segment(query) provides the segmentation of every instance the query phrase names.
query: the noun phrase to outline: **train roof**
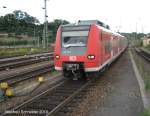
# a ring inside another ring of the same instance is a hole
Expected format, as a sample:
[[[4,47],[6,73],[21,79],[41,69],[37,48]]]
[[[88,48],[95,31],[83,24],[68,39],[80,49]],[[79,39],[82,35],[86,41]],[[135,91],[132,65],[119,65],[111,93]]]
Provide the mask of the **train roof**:
[[[111,30],[109,30],[105,28],[98,25],[97,26],[98,28],[105,31],[106,32],[108,32],[116,36],[125,37],[120,34]]]
[[[110,29],[109,25],[107,25],[101,21],[97,20],[79,20],[78,23],[79,25],[86,24],[90,24],[88,25],[92,24],[96,24],[103,27],[107,29]]]
[[[70,27],[74,26],[79,27],[82,25],[82,26],[88,26],[92,24],[96,24],[96,26],[100,29],[105,30],[103,31],[108,32],[116,36],[118,36],[125,37],[120,34],[111,30],[110,31],[109,25],[107,25],[104,23],[98,20],[79,20],[78,23],[69,24],[65,25],[62,25],[62,27]],[[89,27],[87,27],[87,28],[88,28]]]
[[[96,24],[105,28],[110,29],[109,25],[107,25],[104,23],[98,20],[79,20],[78,23],[76,23],[64,25],[62,26],[68,26],[81,25],[87,25]]]

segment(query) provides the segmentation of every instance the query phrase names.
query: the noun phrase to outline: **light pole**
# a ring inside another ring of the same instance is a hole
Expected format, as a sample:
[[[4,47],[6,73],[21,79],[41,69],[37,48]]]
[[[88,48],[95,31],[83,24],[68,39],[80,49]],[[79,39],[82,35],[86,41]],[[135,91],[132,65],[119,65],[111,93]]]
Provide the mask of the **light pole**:
[[[47,13],[47,0],[44,0],[44,9],[43,7],[45,15],[44,16],[45,20],[44,23],[43,36],[43,47],[46,48],[48,47],[48,26],[47,22],[48,24],[47,20],[47,16],[48,18]]]

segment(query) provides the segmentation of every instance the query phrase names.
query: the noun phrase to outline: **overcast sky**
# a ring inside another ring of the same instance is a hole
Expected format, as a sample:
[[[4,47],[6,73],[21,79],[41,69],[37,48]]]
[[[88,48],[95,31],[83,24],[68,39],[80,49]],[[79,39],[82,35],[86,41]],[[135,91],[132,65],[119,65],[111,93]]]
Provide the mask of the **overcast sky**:
[[[118,29],[122,32],[131,32],[136,31],[136,26],[137,28],[137,32],[142,32],[146,33],[150,32],[150,13],[149,15],[150,7],[150,0],[48,0],[47,4],[48,10],[48,21],[51,21],[55,19],[64,19],[69,21],[73,23],[77,21],[77,20],[90,19],[96,19],[100,20],[104,22],[110,26],[112,30],[118,30]],[[20,10],[24,11],[33,16],[39,19],[41,23],[44,21],[44,12],[42,8],[44,5],[44,0],[0,0],[0,16],[9,13],[13,12],[15,10]],[[8,7],[5,9],[2,7],[4,6]]]

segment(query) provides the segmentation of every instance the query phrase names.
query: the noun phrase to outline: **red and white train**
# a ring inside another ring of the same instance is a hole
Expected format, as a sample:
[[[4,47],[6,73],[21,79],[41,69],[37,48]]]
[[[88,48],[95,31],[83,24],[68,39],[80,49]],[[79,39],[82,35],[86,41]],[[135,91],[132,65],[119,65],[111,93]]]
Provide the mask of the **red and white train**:
[[[82,75],[87,75],[91,73],[92,72],[98,72],[102,70],[105,67],[109,65],[126,49],[127,45],[127,39],[123,36],[117,33],[111,31],[108,26],[101,22],[96,20],[88,20],[86,21],[79,21],[78,24],[74,24],[64,25],[59,27],[57,32],[56,39],[54,54],[54,59],[55,69],[63,71],[64,76],[70,78],[80,78],[84,76]]]

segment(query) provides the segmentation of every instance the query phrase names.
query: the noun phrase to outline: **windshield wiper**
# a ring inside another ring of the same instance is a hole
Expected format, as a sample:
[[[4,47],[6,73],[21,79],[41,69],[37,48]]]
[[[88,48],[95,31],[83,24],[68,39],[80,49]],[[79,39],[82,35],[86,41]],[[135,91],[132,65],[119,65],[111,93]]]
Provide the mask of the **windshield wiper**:
[[[81,45],[81,47],[86,45],[85,44],[69,44],[65,45],[62,45],[66,48],[71,47],[80,47]]]

